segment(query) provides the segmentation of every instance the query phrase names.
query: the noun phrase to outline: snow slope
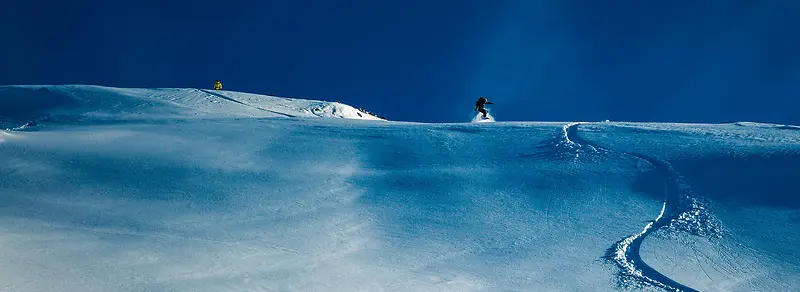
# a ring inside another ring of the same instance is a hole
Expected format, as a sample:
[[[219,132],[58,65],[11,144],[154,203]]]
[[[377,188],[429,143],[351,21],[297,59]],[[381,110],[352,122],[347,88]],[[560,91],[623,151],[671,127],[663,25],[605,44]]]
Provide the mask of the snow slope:
[[[85,120],[140,120],[194,118],[243,117],[256,118],[279,117],[315,117],[381,120],[342,103],[285,98],[227,91],[218,91],[198,89],[131,89],[78,85],[63,85],[59,86],[0,86],[0,127],[22,123],[38,123],[42,121],[73,122]]]
[[[0,88],[0,117],[12,130],[0,131],[0,291],[616,291],[621,290],[800,291],[798,196],[794,182],[800,179],[800,132],[791,127],[748,123],[717,125],[606,123],[502,123],[426,124],[346,119],[359,116],[342,104],[189,89],[119,89],[79,86]]]

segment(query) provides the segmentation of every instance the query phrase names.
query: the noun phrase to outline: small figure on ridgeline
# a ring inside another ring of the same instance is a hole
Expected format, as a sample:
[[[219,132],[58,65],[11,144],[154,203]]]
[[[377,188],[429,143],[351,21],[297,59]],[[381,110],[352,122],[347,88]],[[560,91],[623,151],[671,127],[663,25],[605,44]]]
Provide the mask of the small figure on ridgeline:
[[[483,119],[488,119],[487,112],[485,108],[483,107],[487,104],[493,104],[493,102],[489,102],[485,97],[481,96],[476,102],[475,112],[476,111],[480,111],[483,115]]]
[[[222,82],[221,84],[220,80],[217,80],[214,85],[214,90],[222,90]]]

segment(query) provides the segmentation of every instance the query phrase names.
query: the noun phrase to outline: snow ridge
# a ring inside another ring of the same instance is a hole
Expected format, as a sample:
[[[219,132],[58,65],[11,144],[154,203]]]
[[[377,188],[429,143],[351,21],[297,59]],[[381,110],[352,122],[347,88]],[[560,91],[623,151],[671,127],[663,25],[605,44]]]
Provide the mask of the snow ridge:
[[[695,235],[717,235],[721,232],[719,226],[700,201],[694,197],[684,178],[676,172],[670,163],[660,159],[639,154],[620,151],[615,151],[601,147],[581,138],[577,133],[577,128],[581,123],[571,123],[564,126],[563,131],[565,144],[572,145],[576,148],[588,147],[599,152],[616,152],[638,158],[654,166],[666,180],[665,185],[665,199],[659,214],[655,219],[647,224],[640,232],[620,240],[607,250],[605,257],[613,262],[621,269],[619,282],[625,286],[629,285],[648,284],[671,291],[698,291],[673,280],[657,271],[644,262],[640,255],[640,248],[643,241],[647,236],[660,229],[669,229],[677,231],[686,231]],[[577,157],[579,152],[575,152]]]
[[[270,110],[255,106],[248,104],[232,98],[225,96],[221,94],[215,93],[208,90],[202,89],[198,90],[209,95],[221,98],[230,101],[234,102],[238,104],[264,111],[292,118],[296,117],[296,116],[288,114]]]
[[[245,118],[333,118],[382,121],[386,120],[342,103],[280,97],[231,91],[215,91],[191,88],[120,88],[86,85],[42,85],[40,86],[0,86],[0,127],[19,130],[27,130],[40,124],[58,122],[74,122],[126,120],[186,119],[236,117]],[[23,127],[26,121],[29,125]]]

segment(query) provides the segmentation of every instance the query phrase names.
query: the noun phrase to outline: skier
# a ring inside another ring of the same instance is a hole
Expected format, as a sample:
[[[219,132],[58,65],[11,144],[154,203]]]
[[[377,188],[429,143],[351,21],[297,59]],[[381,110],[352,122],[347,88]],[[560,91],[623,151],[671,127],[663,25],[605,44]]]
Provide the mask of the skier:
[[[481,96],[476,102],[475,112],[476,111],[480,111],[483,115],[483,119],[488,119],[487,112],[484,107],[487,104],[493,104],[493,102],[489,102],[485,97]]]
[[[215,84],[214,85],[214,90],[222,90],[222,85],[220,81],[221,80],[217,80]]]

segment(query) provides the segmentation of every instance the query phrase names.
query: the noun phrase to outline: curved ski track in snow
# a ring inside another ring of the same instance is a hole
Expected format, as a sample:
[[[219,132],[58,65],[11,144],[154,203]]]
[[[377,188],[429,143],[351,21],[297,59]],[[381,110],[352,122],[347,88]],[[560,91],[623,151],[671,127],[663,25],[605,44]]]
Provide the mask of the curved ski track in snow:
[[[608,149],[581,138],[577,133],[578,126],[584,123],[570,123],[563,127],[564,142],[574,149],[589,147],[600,152],[614,152],[635,157],[651,164],[666,178],[665,187],[665,201],[658,216],[646,225],[641,232],[622,239],[609,248],[604,257],[612,260],[622,271],[621,283],[626,283],[627,277],[631,277],[660,288],[672,291],[698,291],[673,280],[657,271],[644,262],[640,255],[640,248],[643,241],[648,235],[678,218],[687,211],[681,202],[682,179],[668,162],[644,155]],[[580,151],[575,151],[577,159]]]

